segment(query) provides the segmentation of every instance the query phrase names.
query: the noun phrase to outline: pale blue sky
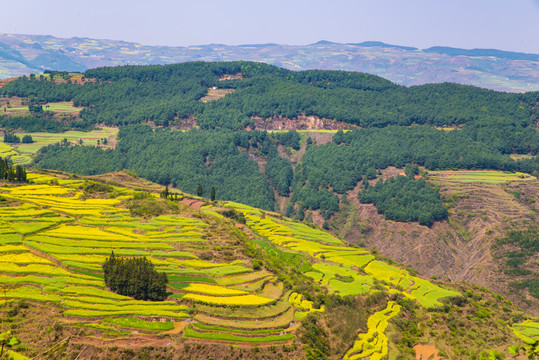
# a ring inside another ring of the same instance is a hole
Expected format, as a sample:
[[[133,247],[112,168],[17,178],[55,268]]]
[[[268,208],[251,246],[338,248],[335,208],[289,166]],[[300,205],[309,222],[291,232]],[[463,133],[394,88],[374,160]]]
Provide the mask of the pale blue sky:
[[[322,40],[341,42],[383,41],[387,43],[425,48],[436,45],[466,48],[494,48],[502,50],[539,53],[539,0],[275,0],[271,1],[223,0],[184,1],[156,0],[151,1],[99,0],[0,0],[2,15],[0,33],[40,34],[61,37],[85,37],[131,41],[152,45],[184,46],[210,43],[241,44],[256,43],[307,44]]]

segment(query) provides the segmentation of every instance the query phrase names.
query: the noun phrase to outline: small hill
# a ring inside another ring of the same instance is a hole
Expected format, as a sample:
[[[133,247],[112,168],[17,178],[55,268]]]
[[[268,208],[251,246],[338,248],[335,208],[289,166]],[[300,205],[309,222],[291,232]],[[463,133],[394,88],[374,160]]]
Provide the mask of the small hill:
[[[101,176],[101,181],[85,179],[64,173],[28,173],[29,184],[2,182],[0,188],[0,275],[6,307],[2,310],[4,323],[21,342],[10,350],[30,358],[67,356],[80,359],[131,358],[238,358],[243,359],[314,358],[348,359],[385,357],[388,353],[406,359],[415,359],[414,345],[423,352],[433,348],[448,357],[466,359],[504,353],[507,346],[534,337],[534,322],[510,302],[485,289],[461,283],[454,285],[428,280],[366,249],[353,246],[326,232],[274,213],[231,202],[213,202],[175,190],[158,196],[157,186],[122,173]],[[137,300],[111,292],[104,284],[102,265],[113,250],[116,257],[146,257],[158,271],[168,276],[167,300],[155,302]],[[204,203],[193,207],[185,205],[184,199]]]

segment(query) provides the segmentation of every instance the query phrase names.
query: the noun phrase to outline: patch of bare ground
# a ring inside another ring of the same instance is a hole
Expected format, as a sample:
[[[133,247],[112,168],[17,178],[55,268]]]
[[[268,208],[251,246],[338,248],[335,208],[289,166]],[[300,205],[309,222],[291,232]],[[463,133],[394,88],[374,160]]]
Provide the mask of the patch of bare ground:
[[[207,95],[201,98],[199,101],[204,102],[213,101],[218,100],[224,97],[228,94],[235,92],[235,89],[220,89],[215,87],[213,88],[208,89]]]
[[[294,118],[289,118],[278,116],[265,119],[258,117],[253,117],[252,119],[255,123],[256,130],[334,130],[359,128],[356,126],[333,120],[320,118],[315,116],[310,116],[300,115]]]
[[[518,279],[513,276],[504,275],[499,266],[499,261],[492,256],[491,247],[495,239],[504,235],[511,225],[533,220],[533,215],[538,209],[537,202],[533,203],[525,199],[539,199],[539,184],[538,180],[528,181],[515,181],[508,184],[466,183],[457,183],[446,181],[442,178],[434,176],[427,180],[440,187],[440,191],[447,204],[451,202],[448,221],[436,222],[431,228],[414,223],[397,222],[385,219],[372,204],[361,204],[358,200],[358,192],[363,188],[360,183],[348,193],[340,211],[331,220],[332,230],[350,242],[378,250],[383,255],[415,269],[424,276],[438,278],[449,281],[465,281],[483,286],[504,295],[535,315],[539,314],[539,301],[530,297],[528,303],[522,301],[516,294],[512,293],[509,283]],[[399,175],[402,170],[390,168],[382,172],[383,178]],[[513,194],[516,190],[521,194],[519,200]]]
[[[27,100],[27,99],[19,97],[14,96],[8,98],[6,97],[0,98],[0,107],[2,107],[2,112],[4,107],[6,107],[6,112],[9,111],[9,108],[19,108],[25,106],[23,105]],[[0,80],[0,85],[2,81],[8,80],[10,79],[6,79],[4,80]]]
[[[219,79],[219,81],[234,80],[239,79],[243,79],[244,77],[242,73],[239,73],[235,74],[226,74],[222,75]]]
[[[438,360],[442,359],[439,356],[439,351],[435,346],[431,345],[426,345],[418,344],[413,347],[416,353],[416,360]]]
[[[200,209],[205,203],[201,201],[193,199],[189,199],[185,198],[179,201],[179,202],[195,209]]]
[[[197,129],[199,128],[197,124],[196,118],[193,116],[191,116],[187,118],[182,118],[174,121],[174,123],[170,124],[169,128],[176,130],[189,130],[194,128]]]
[[[11,77],[13,78],[1,79],[0,80],[0,88],[1,88],[8,83],[17,79],[19,77]]]

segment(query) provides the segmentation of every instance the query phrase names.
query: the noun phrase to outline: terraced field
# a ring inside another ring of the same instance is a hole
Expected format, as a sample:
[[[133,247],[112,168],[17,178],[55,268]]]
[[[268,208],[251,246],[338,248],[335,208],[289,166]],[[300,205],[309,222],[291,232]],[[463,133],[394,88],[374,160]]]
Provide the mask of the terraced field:
[[[0,281],[5,299],[13,304],[25,301],[50,305],[60,310],[54,321],[90,331],[92,341],[107,342],[144,336],[150,336],[152,341],[177,336],[185,343],[203,343],[255,349],[261,346],[272,348],[277,345],[292,348],[301,338],[297,334],[306,318],[327,314],[326,305],[318,305],[306,294],[285,284],[278,272],[274,273],[246,255],[241,243],[251,238],[253,245],[282,257],[287,266],[297,266],[292,257],[302,256],[297,270],[331,293],[343,296],[372,294],[384,289],[389,293],[401,294],[428,309],[440,307],[442,299],[460,294],[381,261],[366,249],[351,247],[330,234],[305,224],[293,222],[279,215],[231,202],[205,205],[200,211],[181,204],[179,214],[169,213],[154,217],[142,218],[133,217],[126,206],[136,191],[115,185],[111,193],[93,194],[84,192],[85,180],[57,175],[28,172],[29,184],[0,184],[0,194],[7,199],[0,207]],[[169,297],[163,302],[140,301],[108,291],[104,283],[102,265],[112,251],[118,256],[147,256],[158,271],[167,272]],[[400,306],[389,300],[386,309],[370,315],[366,328],[342,355],[346,359],[383,359],[388,353],[388,337],[384,334],[392,318],[399,314]],[[514,326],[515,333],[523,339],[536,337],[537,324],[532,322]],[[245,215],[246,225],[235,223],[223,217],[223,210],[228,208]]]
[[[522,323],[513,325],[513,330],[515,334],[527,344],[532,344],[539,340],[539,322],[535,322],[530,320],[528,320]]]
[[[430,308],[441,306],[439,300],[446,297],[460,295],[457,292],[445,289],[428,281],[411,275],[405,270],[387,264],[378,260],[367,250],[345,246],[343,242],[330,234],[304,224],[292,223],[286,220],[259,214],[259,210],[237,205],[231,203],[227,206],[243,212],[251,229],[275,244],[282,247],[307,254],[313,258],[314,262],[312,266],[305,274],[321,284],[328,287],[331,292],[343,295],[361,295],[370,292],[374,281],[379,281],[391,292],[400,292],[405,296],[416,300],[425,307]]]
[[[459,183],[481,183],[496,184],[505,183],[511,181],[530,181],[535,179],[535,177],[528,174],[520,173],[508,173],[492,170],[461,170],[455,171],[447,170],[445,171],[433,171],[428,174],[445,181]]]
[[[389,324],[389,320],[398,314],[401,307],[393,302],[389,302],[385,310],[374,313],[368,320],[368,332],[363,334],[359,334],[358,338],[351,349],[347,352],[343,358],[345,360],[352,360],[369,358],[371,360],[380,360],[385,358],[388,354],[388,338],[384,333]]]
[[[100,128],[100,129],[88,132],[78,131],[68,131],[61,133],[47,133],[43,132],[25,133],[16,133],[21,138],[26,135],[31,135],[34,142],[27,144],[20,143],[11,145],[0,143],[0,156],[5,157],[9,155],[11,160],[16,164],[26,164],[30,163],[34,154],[42,147],[61,142],[65,139],[71,143],[78,144],[82,141],[82,145],[91,145],[96,146],[98,142],[105,138],[110,139],[115,137],[118,132],[118,128]],[[111,145],[100,145],[106,149]]]
[[[0,282],[9,285],[4,295],[12,301],[22,300],[61,303],[64,317],[86,328],[126,334],[132,331],[159,332],[168,331],[191,317],[192,324],[185,328],[182,336],[190,338],[243,343],[263,343],[288,342],[295,337],[294,331],[282,334],[294,318],[294,309],[271,273],[263,270],[254,272],[247,258],[239,258],[226,262],[201,259],[196,254],[207,250],[219,235],[208,233],[208,220],[172,215],[164,215],[145,220],[133,218],[127,209],[120,207],[122,201],[131,197],[133,190],[117,188],[116,198],[87,198],[79,188],[83,181],[58,178],[48,175],[29,173],[31,184],[19,186],[0,186],[0,193],[15,205],[0,207]],[[112,251],[119,256],[147,256],[158,270],[168,273],[170,296],[167,301],[156,303],[136,300],[108,291],[104,284],[101,266]],[[280,315],[271,319],[276,310]]]

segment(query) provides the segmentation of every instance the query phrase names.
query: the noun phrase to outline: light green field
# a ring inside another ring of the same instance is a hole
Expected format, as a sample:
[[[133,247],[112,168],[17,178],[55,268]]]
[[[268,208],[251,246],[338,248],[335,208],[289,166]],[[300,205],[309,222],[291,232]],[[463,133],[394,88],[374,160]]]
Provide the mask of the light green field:
[[[54,103],[48,103],[42,106],[44,111],[50,111],[56,113],[78,113],[84,108],[80,107],[76,107],[70,102],[58,102]],[[22,106],[18,107],[7,108],[8,112],[10,112],[21,113],[16,115],[21,115],[25,113],[29,113],[29,106]]]
[[[428,281],[412,276],[406,271],[377,260],[366,250],[347,247],[338,239],[328,235],[323,231],[303,225],[296,225],[267,215],[263,216],[244,206],[236,206],[231,202],[227,206],[243,212],[251,229],[271,242],[279,246],[307,254],[319,260],[312,265],[314,271],[310,271],[305,274],[326,286],[330,292],[346,295],[358,295],[368,293],[372,287],[374,280],[384,281],[391,292],[398,292],[409,298],[415,299],[422,305],[426,307],[437,307],[442,305],[439,300],[446,297],[457,296],[458,292],[446,290]],[[361,268],[368,276],[363,275],[358,272]]]
[[[539,340],[539,322],[535,322],[530,320],[527,320],[522,323],[518,324],[514,324],[512,328],[515,335],[528,344],[532,344]]]
[[[17,144],[10,144],[12,148],[11,151],[7,144],[0,144],[0,156],[4,157],[10,155],[13,162],[17,164],[29,164],[33,155],[38,152],[41,147],[61,142],[65,139],[69,142],[75,144],[79,144],[81,139],[83,145],[92,145],[96,146],[98,141],[112,136],[116,136],[118,132],[118,128],[99,128],[101,129],[88,132],[76,131],[69,131],[61,133],[46,133],[42,132],[28,133],[16,133],[21,138],[26,135],[31,135],[34,142],[29,144],[25,144],[21,143]],[[109,145],[102,145],[106,149]]]
[[[45,111],[48,111],[60,113],[75,113],[79,112],[84,108],[80,107],[75,107],[72,103],[68,102],[60,102],[56,103],[48,103],[42,106]]]
[[[167,321],[168,322],[146,321],[141,319],[129,317],[130,318],[108,318],[103,320],[103,322],[116,325],[123,327],[139,329],[147,330],[160,331],[164,331],[173,330],[174,326],[173,322]]]
[[[259,343],[274,342],[292,340],[295,336],[292,334],[288,334],[268,336],[257,336],[249,337],[234,335],[229,333],[211,332],[198,332],[188,327],[184,329],[184,336],[189,338],[193,338],[211,340],[215,340],[235,342]]]
[[[447,181],[463,183],[471,183],[480,182],[492,184],[498,184],[513,181],[527,181],[536,180],[536,177],[523,173],[508,173],[500,171],[488,170],[478,170],[474,171],[470,170],[462,170],[452,171],[448,170],[446,171],[433,171],[428,173],[434,178]]]

